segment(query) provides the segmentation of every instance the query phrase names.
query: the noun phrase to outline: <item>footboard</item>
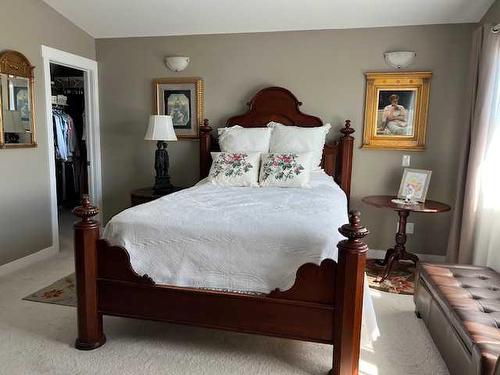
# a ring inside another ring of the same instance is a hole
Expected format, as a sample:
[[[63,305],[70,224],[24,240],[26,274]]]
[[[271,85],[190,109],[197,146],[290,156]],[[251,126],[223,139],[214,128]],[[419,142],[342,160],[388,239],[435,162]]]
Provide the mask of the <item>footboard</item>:
[[[326,258],[320,265],[306,264],[299,268],[293,287],[286,291],[276,290],[268,294],[244,294],[155,284],[147,275],[137,275],[131,267],[129,256],[125,248],[113,246],[99,238],[99,224],[91,218],[98,213],[97,208],[91,206],[88,197],[84,197],[82,205],[74,211],[82,220],[75,224],[75,259],[78,302],[78,336],[75,347],[86,350],[97,348],[105,342],[102,325],[102,314],[162,321],[316,342],[334,345],[334,374],[346,375],[357,374],[359,351],[365,256],[367,248],[360,240],[368,233],[360,224],[358,212],[350,212],[350,222],[338,230],[349,239],[339,242],[339,262]]]

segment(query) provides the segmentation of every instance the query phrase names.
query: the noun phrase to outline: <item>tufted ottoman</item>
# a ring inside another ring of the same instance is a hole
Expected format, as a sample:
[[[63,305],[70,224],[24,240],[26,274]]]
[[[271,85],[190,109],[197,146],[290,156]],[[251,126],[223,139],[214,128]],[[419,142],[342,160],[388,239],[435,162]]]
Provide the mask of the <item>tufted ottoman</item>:
[[[416,314],[423,319],[451,374],[456,375],[500,375],[500,365],[496,366],[500,350],[500,275],[490,268],[461,265],[443,265],[419,263],[414,300],[416,307]]]

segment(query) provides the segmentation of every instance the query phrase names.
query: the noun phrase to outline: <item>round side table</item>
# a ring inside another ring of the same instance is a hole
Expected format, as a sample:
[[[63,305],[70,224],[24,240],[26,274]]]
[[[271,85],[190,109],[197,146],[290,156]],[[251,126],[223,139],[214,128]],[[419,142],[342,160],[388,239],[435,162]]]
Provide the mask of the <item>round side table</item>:
[[[410,260],[416,264],[419,260],[415,254],[406,251],[406,223],[410,212],[421,213],[439,213],[448,211],[452,208],[444,203],[428,200],[422,203],[412,204],[398,204],[391,201],[397,197],[386,195],[379,195],[377,196],[368,196],[363,198],[362,201],[367,204],[380,208],[388,208],[394,210],[398,213],[399,220],[398,231],[395,237],[395,246],[387,250],[384,260],[378,263],[385,267],[379,282],[383,282],[389,275],[393,266],[394,262],[398,262],[401,260]]]

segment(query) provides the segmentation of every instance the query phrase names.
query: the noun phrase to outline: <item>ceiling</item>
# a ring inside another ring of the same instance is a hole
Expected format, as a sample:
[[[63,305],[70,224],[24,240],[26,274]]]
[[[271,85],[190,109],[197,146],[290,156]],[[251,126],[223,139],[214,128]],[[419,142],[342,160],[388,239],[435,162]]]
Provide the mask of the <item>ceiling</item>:
[[[494,0],[78,0],[43,0],[94,38],[179,35],[254,32],[296,30],[309,30],[355,28],[434,24],[461,23],[474,23],[480,20]]]

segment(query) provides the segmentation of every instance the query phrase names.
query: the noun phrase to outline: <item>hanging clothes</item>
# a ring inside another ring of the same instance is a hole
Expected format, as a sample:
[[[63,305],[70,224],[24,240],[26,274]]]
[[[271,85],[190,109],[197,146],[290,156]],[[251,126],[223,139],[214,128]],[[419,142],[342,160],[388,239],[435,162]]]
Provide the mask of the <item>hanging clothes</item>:
[[[73,120],[70,116],[61,109],[55,108],[53,112],[54,140],[55,144],[56,158],[65,161],[72,160],[74,154],[78,153],[78,141]]]
[[[54,143],[56,163],[56,173],[58,177],[58,202],[60,203],[71,200],[79,196],[80,190],[80,181],[81,177],[80,164],[80,156],[78,144],[78,137],[72,117],[65,112],[60,106],[55,106],[52,111],[54,135]]]

